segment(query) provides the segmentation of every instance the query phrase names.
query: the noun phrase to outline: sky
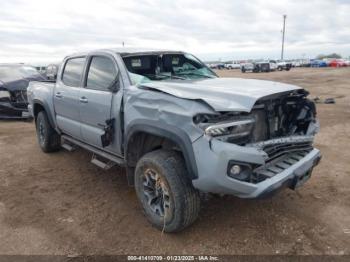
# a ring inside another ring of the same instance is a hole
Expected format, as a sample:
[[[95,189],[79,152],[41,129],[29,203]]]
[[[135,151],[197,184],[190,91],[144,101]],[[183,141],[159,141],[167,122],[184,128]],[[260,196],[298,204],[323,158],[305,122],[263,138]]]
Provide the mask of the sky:
[[[229,0],[97,0],[41,0],[0,0],[0,62],[47,63],[61,61],[65,56],[75,52],[111,47],[123,49],[123,41],[124,48],[181,50],[189,52],[204,60],[261,59],[280,58],[281,46],[283,14],[286,14],[285,58],[312,58],[319,54],[338,53],[346,57],[350,57],[350,0]]]

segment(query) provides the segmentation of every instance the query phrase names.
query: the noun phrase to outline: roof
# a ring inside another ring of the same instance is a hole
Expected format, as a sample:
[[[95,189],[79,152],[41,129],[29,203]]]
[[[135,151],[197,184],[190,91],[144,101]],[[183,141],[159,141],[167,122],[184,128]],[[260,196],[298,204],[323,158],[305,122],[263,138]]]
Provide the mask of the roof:
[[[143,55],[152,55],[169,54],[182,54],[185,52],[179,51],[140,51],[138,52],[119,52],[120,55],[124,57],[128,56]]]
[[[110,52],[120,54],[121,56],[125,56],[144,55],[151,55],[170,54],[177,54],[181,53],[181,54],[185,53],[183,51],[165,50],[152,50],[142,49],[122,48],[112,48],[108,49],[100,49],[74,53],[70,54],[65,57],[84,56],[85,56],[92,52]]]

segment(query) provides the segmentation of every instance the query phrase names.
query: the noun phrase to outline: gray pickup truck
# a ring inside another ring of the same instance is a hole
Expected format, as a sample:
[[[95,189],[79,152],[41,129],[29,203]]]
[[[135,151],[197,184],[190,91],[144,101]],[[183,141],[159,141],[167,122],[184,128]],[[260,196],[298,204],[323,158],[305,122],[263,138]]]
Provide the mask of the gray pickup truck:
[[[123,53],[113,50],[101,50],[92,52],[75,54],[64,58],[55,83],[31,82],[28,89],[29,111],[34,118],[40,147],[45,152],[58,151],[61,147],[70,150],[80,147],[92,152],[92,162],[106,170],[116,164],[125,166],[129,183],[134,186],[146,216],[153,225],[167,232],[176,232],[193,223],[198,216],[200,205],[200,193],[228,194],[243,198],[254,198],[267,197],[283,187],[297,188],[310,178],[313,167],[317,165],[321,157],[319,150],[313,148],[313,139],[319,129],[314,103],[307,98],[308,92],[297,86],[267,81],[233,78],[220,78],[203,63],[189,53],[168,51]]]

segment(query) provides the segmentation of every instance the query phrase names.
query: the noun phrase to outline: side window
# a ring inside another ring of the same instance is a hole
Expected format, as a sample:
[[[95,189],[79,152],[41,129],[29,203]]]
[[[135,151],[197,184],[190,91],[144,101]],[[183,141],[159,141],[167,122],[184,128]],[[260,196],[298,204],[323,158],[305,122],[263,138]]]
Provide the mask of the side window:
[[[91,89],[102,90],[106,91],[115,79],[117,75],[117,71],[113,62],[110,58],[99,56],[93,56],[89,68],[86,85],[87,88]]]
[[[80,86],[80,83],[83,71],[85,61],[85,57],[81,57],[77,58],[72,58],[68,60],[67,60],[62,77],[62,79],[63,83],[69,86],[78,87]]]

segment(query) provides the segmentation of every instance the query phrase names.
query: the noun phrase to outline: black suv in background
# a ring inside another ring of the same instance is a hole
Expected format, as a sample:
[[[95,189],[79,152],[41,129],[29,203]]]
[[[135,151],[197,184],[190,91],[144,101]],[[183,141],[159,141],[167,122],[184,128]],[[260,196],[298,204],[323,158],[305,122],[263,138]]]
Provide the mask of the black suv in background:
[[[27,97],[27,88],[30,81],[41,81],[46,79],[33,67],[21,64],[0,64],[0,119],[9,118],[25,118],[29,117],[27,106],[28,106]]]

